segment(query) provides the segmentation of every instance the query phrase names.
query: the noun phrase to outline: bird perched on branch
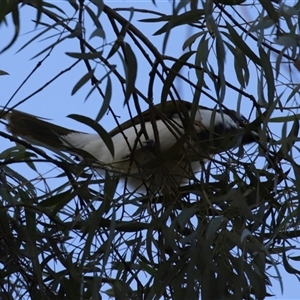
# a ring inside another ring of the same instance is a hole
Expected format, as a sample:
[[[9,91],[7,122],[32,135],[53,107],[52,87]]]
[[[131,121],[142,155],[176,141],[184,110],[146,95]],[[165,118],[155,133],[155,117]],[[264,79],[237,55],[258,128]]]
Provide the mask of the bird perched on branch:
[[[92,126],[98,133],[83,133],[55,125],[45,121],[40,118],[15,110],[1,113],[7,121],[7,129],[14,135],[34,144],[71,153],[84,158],[84,152],[94,157],[97,163],[95,168],[110,171],[114,174],[124,177],[133,190],[138,189],[142,185],[146,186],[153,192],[161,189],[162,185],[172,184],[182,185],[194,178],[195,172],[199,171],[204,162],[214,155],[238,146],[252,143],[258,140],[258,135],[244,128],[247,123],[247,119],[233,110],[223,109],[221,110],[198,106],[193,109],[193,104],[185,101],[168,101],[163,105],[154,105],[148,110],[120,125],[107,134],[98,124],[99,128]]]

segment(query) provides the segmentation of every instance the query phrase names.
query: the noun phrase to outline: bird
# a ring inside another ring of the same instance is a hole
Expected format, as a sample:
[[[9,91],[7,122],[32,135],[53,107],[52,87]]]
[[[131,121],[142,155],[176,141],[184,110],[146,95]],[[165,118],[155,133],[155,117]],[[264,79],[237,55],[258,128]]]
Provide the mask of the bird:
[[[195,174],[200,171],[204,163],[214,156],[237,146],[258,142],[258,135],[256,131],[251,131],[247,129],[248,120],[242,115],[233,110],[225,108],[211,108],[199,105],[193,110],[193,104],[187,101],[182,100],[170,101],[160,104],[153,105],[147,110],[123,123],[108,133],[114,150],[108,148],[107,143],[98,133],[85,133],[62,127],[51,123],[39,117],[15,110],[0,113],[7,122],[6,127],[11,134],[36,145],[67,152],[76,156],[83,160],[85,152],[96,160],[94,167],[102,175],[107,171],[116,176],[123,178],[131,191],[138,191],[142,188],[146,192],[156,193],[161,190],[163,186],[171,187],[184,185],[195,178]]]

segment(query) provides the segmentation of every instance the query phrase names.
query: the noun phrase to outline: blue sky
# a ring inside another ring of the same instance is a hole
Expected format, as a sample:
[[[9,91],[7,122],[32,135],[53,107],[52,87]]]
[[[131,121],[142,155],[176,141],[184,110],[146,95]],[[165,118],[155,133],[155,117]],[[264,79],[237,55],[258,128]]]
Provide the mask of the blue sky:
[[[67,115],[75,113],[95,118],[101,106],[101,100],[95,92],[86,101],[84,100],[91,86],[88,84],[78,91],[75,95],[71,96],[71,89],[86,71],[85,66],[81,63],[72,70],[66,73],[53,83],[18,107],[18,109],[32,114],[51,119],[57,124],[82,131],[92,131],[85,126],[66,117]],[[35,19],[35,10],[26,7],[21,10],[21,34],[14,46],[0,56],[0,69],[8,72],[10,76],[1,76],[0,81],[2,98],[0,105],[4,105],[21,83],[44,56],[44,54],[37,58],[30,60],[33,56],[49,44],[49,40],[42,41],[39,39],[20,52],[16,53],[26,42],[30,38],[39,32],[34,30],[34,24],[30,21]],[[70,39],[55,47],[53,52],[13,99],[9,106],[14,105],[29,95],[61,71],[69,67],[75,60],[65,55],[65,52],[80,52],[78,43],[76,39]],[[281,295],[279,284],[274,281],[272,290],[276,295],[276,299],[298,299],[299,295],[296,288],[299,284],[298,280],[292,275],[287,274],[281,267],[280,269],[284,285],[284,294]],[[169,1],[157,1],[157,8],[154,7],[151,1],[138,1],[134,2],[124,1],[105,1],[111,7],[137,7],[145,9],[158,10],[163,13],[171,13],[171,7]],[[175,30],[170,37],[166,53],[173,56],[178,57],[183,54],[182,47],[183,41],[193,32],[189,27]],[[154,26],[147,23],[136,22],[140,19],[146,18],[146,14],[135,14],[133,20],[140,30],[161,50],[162,46],[162,36],[153,36],[153,34],[161,25]],[[120,123],[128,119],[128,111],[123,106],[123,94],[118,83],[113,81],[112,108],[120,118]],[[149,70],[149,66],[144,60],[139,66],[139,71],[136,85],[146,94]],[[235,109],[239,100],[239,95],[228,90],[224,104],[229,107]],[[7,29],[2,23],[1,32],[3,46],[8,42],[12,35],[12,28],[8,25]],[[111,115],[106,115],[101,121],[101,125],[108,131],[116,126]],[[179,92],[184,100],[192,99],[192,91],[183,84],[178,82],[182,87]],[[244,98],[241,102],[241,111],[247,118],[252,105]],[[226,79],[236,82],[231,71],[233,61],[228,57]],[[155,84],[154,102],[159,103],[161,87],[158,79]],[[71,11],[69,5],[61,0],[54,3],[66,11]],[[247,92],[255,95],[257,90],[255,81],[247,88]],[[200,105],[211,106],[215,105],[204,96]],[[7,141],[1,141],[0,152],[12,145]],[[114,42],[114,35],[106,32],[107,42]],[[102,41],[93,38],[92,43],[97,46],[101,46]],[[116,59],[116,64],[120,65],[120,61]],[[127,11],[123,16],[130,16]],[[138,60],[140,54],[136,52]],[[147,108],[146,103],[141,106]],[[97,71],[101,74],[100,67]],[[46,18],[41,21],[47,22]],[[26,169],[27,174],[31,171]],[[92,31],[88,28],[87,32]]]

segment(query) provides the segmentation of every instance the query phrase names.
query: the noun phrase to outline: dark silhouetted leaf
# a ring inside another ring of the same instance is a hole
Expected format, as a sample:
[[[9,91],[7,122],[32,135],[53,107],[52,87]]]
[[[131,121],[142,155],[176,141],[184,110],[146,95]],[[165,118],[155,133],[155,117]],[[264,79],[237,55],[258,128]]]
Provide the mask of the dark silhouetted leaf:
[[[102,126],[93,120],[87,117],[79,115],[73,114],[69,115],[68,116],[68,117],[73,119],[90,127],[96,131],[99,135],[99,136],[103,141],[112,155],[113,157],[114,155],[114,146],[112,140],[110,136],[104,129]]]

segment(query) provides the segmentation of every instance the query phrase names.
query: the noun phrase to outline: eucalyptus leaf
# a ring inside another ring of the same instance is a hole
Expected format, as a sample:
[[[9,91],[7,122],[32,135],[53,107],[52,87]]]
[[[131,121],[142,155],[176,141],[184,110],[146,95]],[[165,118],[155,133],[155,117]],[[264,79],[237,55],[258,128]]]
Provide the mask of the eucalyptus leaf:
[[[93,120],[87,117],[81,115],[71,114],[72,115],[68,115],[68,117],[73,119],[90,127],[96,131],[104,142],[110,152],[113,157],[114,155],[114,146],[110,135],[106,132],[102,126]]]

